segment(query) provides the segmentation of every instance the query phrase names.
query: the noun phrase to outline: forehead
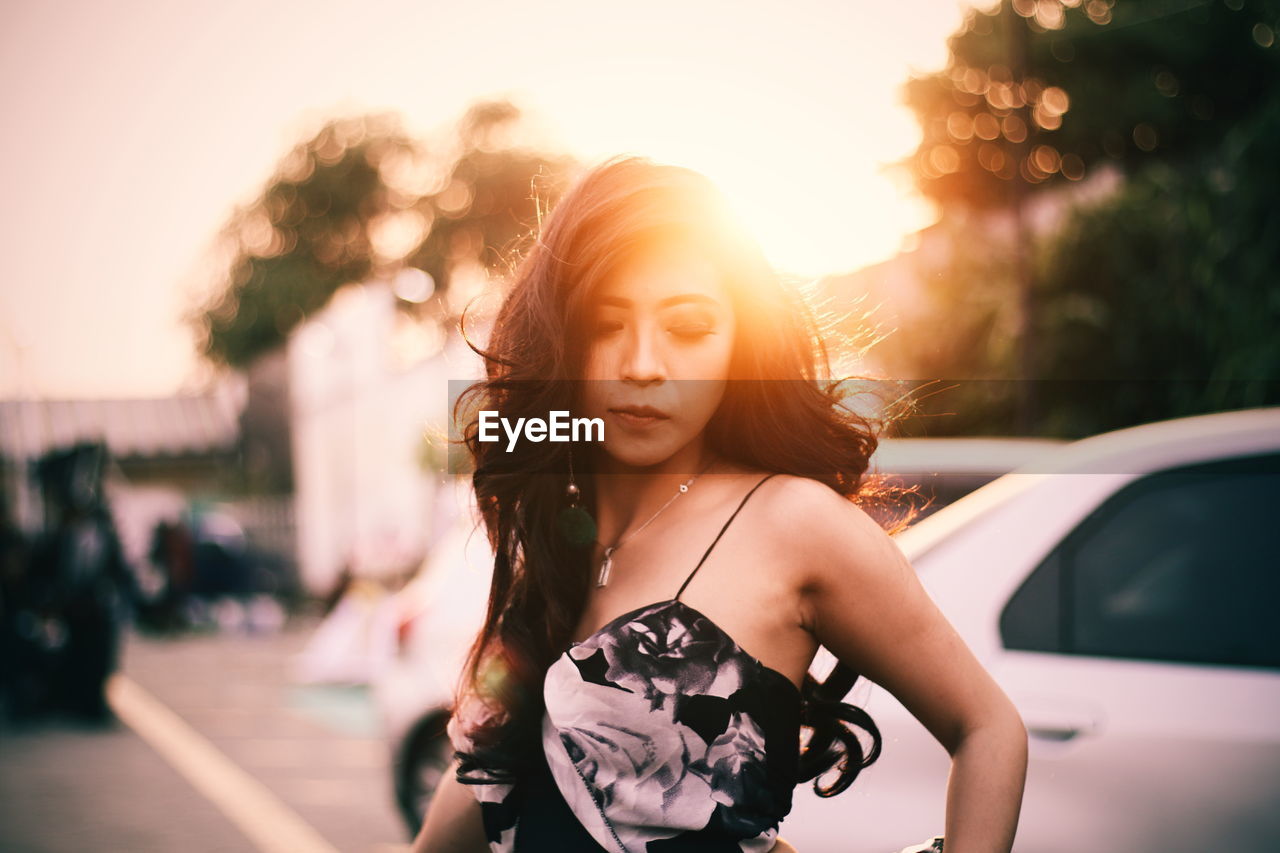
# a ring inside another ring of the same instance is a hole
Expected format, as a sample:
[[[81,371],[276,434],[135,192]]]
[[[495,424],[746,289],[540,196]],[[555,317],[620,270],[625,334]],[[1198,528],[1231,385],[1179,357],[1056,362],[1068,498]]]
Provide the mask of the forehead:
[[[597,294],[598,300],[605,304],[618,304],[653,305],[675,296],[688,294],[702,296],[728,306],[729,296],[722,272],[708,253],[689,243],[674,243],[646,249],[622,264],[602,281]]]

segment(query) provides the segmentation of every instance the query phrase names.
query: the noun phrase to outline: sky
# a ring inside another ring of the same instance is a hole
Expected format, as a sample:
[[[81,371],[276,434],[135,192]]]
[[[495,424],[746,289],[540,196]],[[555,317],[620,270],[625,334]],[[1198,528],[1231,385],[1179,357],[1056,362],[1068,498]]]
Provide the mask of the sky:
[[[646,3],[486,0],[449,4],[419,0],[228,0],[201,4],[154,0],[5,0],[0,10],[0,254],[5,262],[0,293],[0,397],[117,398],[196,392],[208,378],[182,316],[207,282],[214,236],[238,206],[253,201],[285,152],[333,116],[394,109],[409,131],[427,138],[445,131],[476,98],[508,96],[527,113],[541,140],[590,164],[625,151],[699,169],[722,188],[780,269],[805,276],[851,271],[894,255],[905,236],[930,224],[937,214],[888,164],[912,153],[920,137],[914,117],[900,101],[907,76],[943,67],[947,37],[959,24],[968,0],[743,2],[739,0],[656,0]]]

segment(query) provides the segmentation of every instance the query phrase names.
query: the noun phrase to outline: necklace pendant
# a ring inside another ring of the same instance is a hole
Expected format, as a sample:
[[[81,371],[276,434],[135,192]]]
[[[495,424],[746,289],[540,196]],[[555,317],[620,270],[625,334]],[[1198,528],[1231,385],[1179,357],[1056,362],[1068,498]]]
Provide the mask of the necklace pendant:
[[[597,582],[597,588],[607,586],[612,563],[611,552],[613,548],[609,548],[606,552],[601,564]]]

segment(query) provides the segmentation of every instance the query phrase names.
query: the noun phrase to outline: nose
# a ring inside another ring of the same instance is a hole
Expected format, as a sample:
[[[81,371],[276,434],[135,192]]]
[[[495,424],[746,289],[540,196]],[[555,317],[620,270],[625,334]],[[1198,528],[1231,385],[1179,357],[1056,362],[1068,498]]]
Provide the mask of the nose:
[[[622,356],[621,374],[623,381],[644,385],[663,381],[666,374],[656,338],[656,332],[645,323],[636,323],[627,337],[626,348]]]

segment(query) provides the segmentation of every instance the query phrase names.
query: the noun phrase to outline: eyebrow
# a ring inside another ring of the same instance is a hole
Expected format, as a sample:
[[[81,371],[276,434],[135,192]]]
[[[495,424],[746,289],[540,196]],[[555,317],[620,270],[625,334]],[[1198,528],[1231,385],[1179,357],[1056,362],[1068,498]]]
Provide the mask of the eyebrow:
[[[657,302],[657,308],[664,308],[672,305],[686,303],[695,303],[719,306],[720,302],[711,296],[694,293],[672,295]],[[604,296],[600,298],[600,303],[622,307],[629,307],[633,304],[631,300],[625,298],[612,296]]]

